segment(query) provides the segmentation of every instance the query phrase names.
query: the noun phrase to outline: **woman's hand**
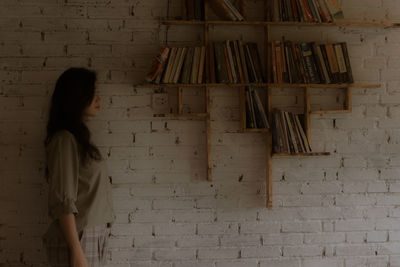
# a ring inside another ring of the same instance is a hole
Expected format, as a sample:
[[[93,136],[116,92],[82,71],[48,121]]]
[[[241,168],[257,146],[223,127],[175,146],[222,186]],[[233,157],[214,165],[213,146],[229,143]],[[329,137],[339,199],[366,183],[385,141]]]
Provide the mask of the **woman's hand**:
[[[64,235],[66,241],[68,245],[70,252],[70,259],[71,267],[88,267],[88,262],[84,254],[78,235],[76,228],[75,216],[72,213],[70,214],[60,216],[59,220],[61,229]]]
[[[88,267],[88,262],[84,254],[80,245],[70,249],[71,258],[70,259],[71,263],[71,267]]]

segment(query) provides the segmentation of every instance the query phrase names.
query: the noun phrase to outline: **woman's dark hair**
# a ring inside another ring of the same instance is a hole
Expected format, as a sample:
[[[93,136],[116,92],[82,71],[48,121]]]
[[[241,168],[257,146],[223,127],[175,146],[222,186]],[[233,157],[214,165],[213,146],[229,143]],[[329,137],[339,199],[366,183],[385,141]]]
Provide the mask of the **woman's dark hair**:
[[[73,134],[78,144],[80,154],[82,162],[85,163],[89,158],[97,160],[101,159],[100,153],[97,147],[91,144],[90,139],[90,132],[83,120],[83,113],[86,107],[90,106],[95,94],[96,73],[90,70],[83,68],[70,68],[60,75],[56,83],[54,91],[52,96],[49,115],[49,119],[47,125],[47,136],[45,142],[46,146],[48,144],[55,133],[61,130],[66,130]]]

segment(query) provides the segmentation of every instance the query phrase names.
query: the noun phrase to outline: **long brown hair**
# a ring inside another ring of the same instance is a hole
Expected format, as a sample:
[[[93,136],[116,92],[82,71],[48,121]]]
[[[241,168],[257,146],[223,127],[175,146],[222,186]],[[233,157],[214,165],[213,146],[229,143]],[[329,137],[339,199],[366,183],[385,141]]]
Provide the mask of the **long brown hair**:
[[[101,155],[97,147],[90,142],[90,132],[83,120],[83,113],[86,107],[90,106],[95,94],[96,72],[83,68],[70,68],[61,74],[56,83],[54,91],[52,96],[49,115],[49,119],[47,125],[47,135],[45,141],[45,145],[48,144],[55,133],[61,130],[66,130],[73,134],[78,144],[80,155],[83,163],[86,163],[88,159],[101,160]]]

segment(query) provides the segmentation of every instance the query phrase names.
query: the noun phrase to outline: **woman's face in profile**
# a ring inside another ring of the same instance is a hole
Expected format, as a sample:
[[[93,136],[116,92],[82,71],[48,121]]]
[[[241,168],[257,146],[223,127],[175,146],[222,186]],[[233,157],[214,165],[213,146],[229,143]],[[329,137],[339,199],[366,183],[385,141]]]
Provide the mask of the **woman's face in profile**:
[[[100,98],[98,95],[98,91],[96,88],[95,93],[93,99],[91,103],[84,111],[84,115],[86,116],[93,117],[97,116],[100,110]]]

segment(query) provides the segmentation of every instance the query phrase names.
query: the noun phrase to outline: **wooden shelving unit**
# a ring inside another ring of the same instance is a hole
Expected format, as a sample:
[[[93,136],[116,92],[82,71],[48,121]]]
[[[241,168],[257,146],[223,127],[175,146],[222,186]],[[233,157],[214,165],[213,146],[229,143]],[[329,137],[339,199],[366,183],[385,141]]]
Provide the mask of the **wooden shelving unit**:
[[[265,134],[267,142],[266,151],[266,189],[267,195],[266,204],[267,208],[271,209],[273,205],[272,170],[272,157],[326,156],[331,154],[327,152],[300,153],[296,154],[276,153],[272,153],[272,133],[267,129],[252,129],[246,128],[245,87],[252,86],[266,89],[267,99],[266,107],[269,115],[269,120],[271,123],[271,92],[273,88],[293,88],[293,90],[304,90],[304,109],[306,134],[310,143],[311,114],[326,114],[351,113],[351,88],[376,88],[381,86],[378,84],[366,84],[362,83],[342,84],[283,84],[271,83],[269,79],[267,83],[245,83],[223,84],[219,83],[187,84],[141,84],[135,85],[136,87],[157,88],[177,88],[178,94],[178,102],[177,113],[162,114],[155,114],[154,117],[162,117],[205,118],[206,128],[207,158],[207,180],[212,182],[212,168],[210,151],[211,147],[210,106],[210,89],[217,87],[231,87],[239,89],[240,113],[240,127],[242,132]],[[167,25],[197,25],[202,26],[204,33],[203,45],[207,46],[209,42],[209,25],[230,25],[234,26],[245,25],[264,26],[264,46],[266,50],[267,44],[271,42],[271,27],[280,26],[315,27],[357,27],[396,28],[400,27],[400,23],[382,22],[355,22],[348,21],[329,23],[299,22],[282,22],[260,21],[222,21],[208,20],[208,15],[209,9],[207,1],[205,1],[204,14],[204,20],[161,20],[160,23]],[[345,89],[345,101],[343,109],[335,110],[311,110],[310,95],[311,88],[322,88]],[[204,88],[206,105],[204,113],[182,113],[182,93],[185,87],[193,87]],[[268,49],[265,54],[267,73],[271,73],[270,65],[271,53]],[[239,7],[242,15],[246,18],[245,10],[246,0],[240,0]],[[268,0],[264,0],[265,9]]]

